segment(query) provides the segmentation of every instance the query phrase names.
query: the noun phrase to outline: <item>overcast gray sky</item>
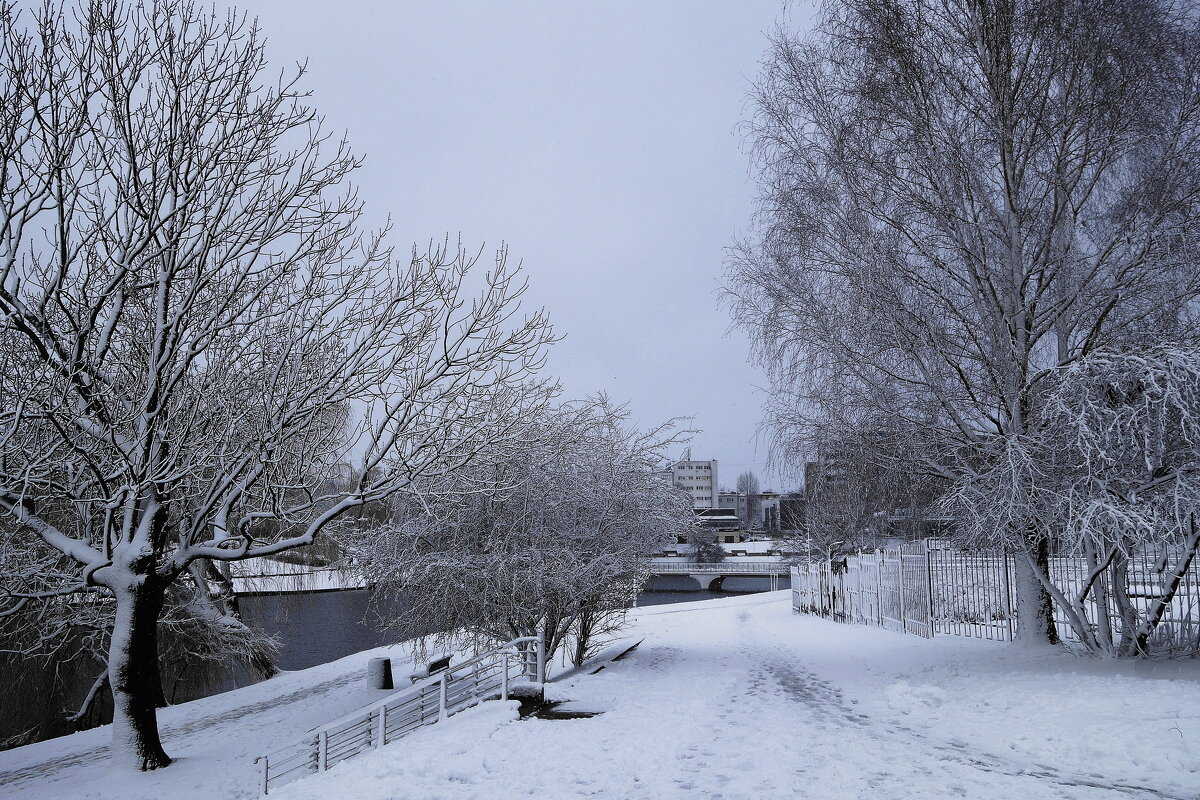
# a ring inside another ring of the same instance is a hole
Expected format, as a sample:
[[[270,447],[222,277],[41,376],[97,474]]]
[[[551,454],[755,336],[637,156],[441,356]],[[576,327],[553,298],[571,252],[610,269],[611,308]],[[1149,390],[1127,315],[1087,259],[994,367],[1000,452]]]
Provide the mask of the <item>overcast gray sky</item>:
[[[390,214],[398,243],[461,235],[466,246],[509,244],[510,257],[522,260],[531,286],[527,303],[545,306],[564,340],[553,349],[548,370],[561,379],[570,398],[604,391],[629,405],[642,425],[681,415],[694,417],[693,457],[719,459],[721,485],[733,487],[738,471],[756,469],[766,488],[791,489],[765,469],[766,442],[756,440],[764,378],[746,363],[747,343],[717,304],[725,249],[748,224],[754,195],[738,124],[770,30],[782,13],[782,0],[591,2],[321,2],[297,0],[235,0],[236,5],[259,18],[275,65],[308,59],[315,105],[367,160],[357,178],[373,224]]]

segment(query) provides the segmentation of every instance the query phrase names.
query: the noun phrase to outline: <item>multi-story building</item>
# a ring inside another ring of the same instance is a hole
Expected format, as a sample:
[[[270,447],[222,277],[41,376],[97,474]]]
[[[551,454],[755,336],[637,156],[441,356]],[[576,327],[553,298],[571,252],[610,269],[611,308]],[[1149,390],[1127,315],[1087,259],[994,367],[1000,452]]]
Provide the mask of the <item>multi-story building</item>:
[[[783,495],[780,499],[780,529],[788,531],[798,531],[803,529],[805,521],[806,507],[806,499],[803,492],[794,492]]]
[[[718,508],[718,462],[714,460],[701,461],[686,459],[678,462],[671,467],[671,477],[674,485],[688,492],[692,499],[694,508]]]
[[[719,507],[733,510],[741,521],[742,527],[748,530],[758,530],[775,531],[780,529],[780,495],[769,491],[748,495],[734,491],[721,491],[719,495]]]

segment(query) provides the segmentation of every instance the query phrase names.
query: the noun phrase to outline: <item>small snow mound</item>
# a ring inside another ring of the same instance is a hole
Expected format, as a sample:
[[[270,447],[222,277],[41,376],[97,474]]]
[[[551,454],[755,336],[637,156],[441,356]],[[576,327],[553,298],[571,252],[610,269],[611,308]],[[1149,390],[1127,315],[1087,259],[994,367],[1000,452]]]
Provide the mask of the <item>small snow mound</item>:
[[[886,688],[886,697],[889,707],[900,714],[909,714],[918,713],[942,706],[946,701],[946,694],[941,688],[930,685],[915,685],[900,681]]]

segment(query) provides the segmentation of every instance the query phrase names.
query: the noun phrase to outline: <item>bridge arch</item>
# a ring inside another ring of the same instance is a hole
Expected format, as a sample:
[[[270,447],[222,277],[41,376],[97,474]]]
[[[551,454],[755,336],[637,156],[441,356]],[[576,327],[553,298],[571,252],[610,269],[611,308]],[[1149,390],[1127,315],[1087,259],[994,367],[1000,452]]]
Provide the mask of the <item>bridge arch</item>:
[[[764,560],[755,562],[739,561],[712,563],[698,563],[673,558],[653,559],[651,566],[651,576],[659,578],[675,577],[679,579],[688,579],[686,583],[693,583],[698,589],[719,592],[725,590],[724,583],[725,578],[745,578],[750,577],[767,579],[770,590],[788,586],[790,566],[781,560]]]
[[[698,582],[702,591],[710,591],[717,592],[722,591],[723,586],[723,582],[726,576],[722,574],[706,573],[694,574],[690,576]]]

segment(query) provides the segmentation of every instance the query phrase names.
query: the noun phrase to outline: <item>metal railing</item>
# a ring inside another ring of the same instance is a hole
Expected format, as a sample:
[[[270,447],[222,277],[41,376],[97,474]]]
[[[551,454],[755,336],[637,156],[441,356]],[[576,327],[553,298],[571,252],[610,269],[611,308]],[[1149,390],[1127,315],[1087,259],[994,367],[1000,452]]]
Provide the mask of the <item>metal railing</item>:
[[[831,562],[811,562],[792,569],[793,609],[842,621],[874,625],[927,637],[941,633],[1011,642],[1016,635],[1016,575],[1018,555],[997,550],[959,548],[944,540],[927,540],[891,549],[842,557]],[[1192,559],[1171,593],[1172,565],[1181,562],[1186,553],[1161,544],[1145,546],[1125,555],[1123,585],[1134,620],[1123,621],[1114,591],[1109,590],[1103,604],[1093,591],[1085,592],[1091,567],[1082,556],[1054,554],[1048,561],[1049,580],[1064,596],[1077,600],[1086,625],[1115,642],[1130,634],[1124,629],[1141,623],[1157,605],[1162,617],[1147,645],[1160,655],[1193,655],[1200,652],[1200,559]],[[1053,614],[1058,635],[1068,643],[1079,638],[1059,603],[1053,604]]]
[[[259,765],[259,788],[264,797],[273,788],[304,776],[324,771],[341,762],[367,751],[392,742],[426,725],[433,724],[490,698],[508,699],[511,682],[522,679],[539,684],[545,682],[545,647],[540,635],[513,639],[496,648],[454,665],[372,705],[312,730],[301,740],[256,758],[255,763]]]
[[[673,563],[651,562],[650,571],[653,575],[674,574],[718,573],[729,575],[739,574],[786,575],[789,571],[789,564],[784,561],[759,563],[739,562],[697,563],[690,562],[680,563]]]
[[[931,610],[928,556],[923,542],[870,553],[860,553],[831,561],[811,562],[792,568],[793,608],[798,611],[829,617],[837,621],[881,626],[896,631],[931,638],[934,632]]]

